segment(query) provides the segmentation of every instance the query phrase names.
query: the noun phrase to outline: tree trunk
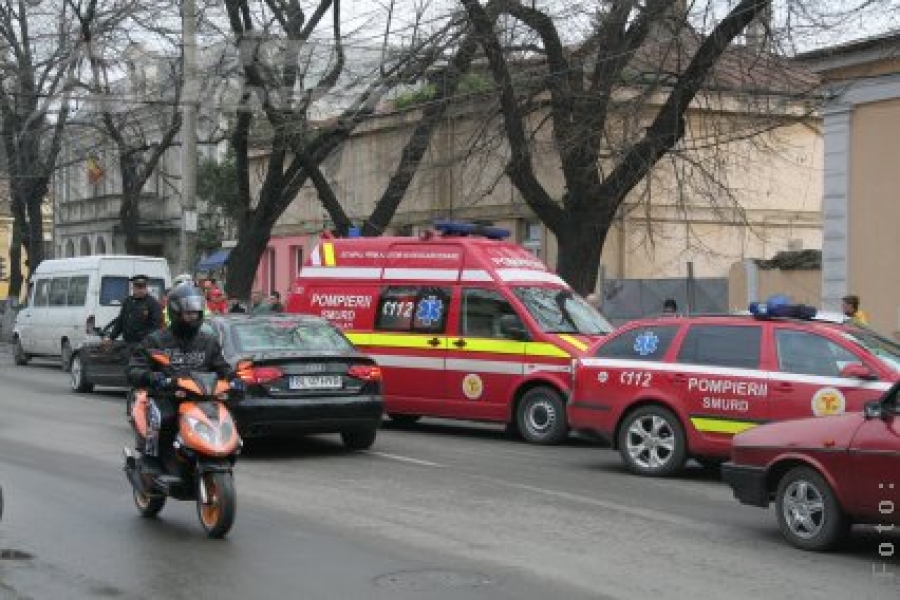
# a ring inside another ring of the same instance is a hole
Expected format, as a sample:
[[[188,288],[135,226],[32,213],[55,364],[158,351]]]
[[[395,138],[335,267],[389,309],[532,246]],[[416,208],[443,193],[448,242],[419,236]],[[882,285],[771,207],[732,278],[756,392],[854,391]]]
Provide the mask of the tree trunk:
[[[557,274],[569,284],[579,294],[586,295],[595,291],[597,283],[602,250],[613,220],[594,215],[582,215],[583,219],[573,218],[565,219],[565,225],[561,231],[555,232],[558,245]]]
[[[14,223],[11,239],[11,243],[9,251],[9,258],[10,280],[8,292],[8,297],[14,298],[18,301],[21,295],[23,279],[23,275],[21,267],[22,259],[22,226],[18,224]]]
[[[120,222],[125,238],[125,248],[126,254],[133,255],[137,255],[141,253],[138,236],[139,236],[139,221],[140,217],[139,204],[139,198],[140,194],[134,190],[125,188],[122,194],[119,214]]]
[[[36,189],[31,187],[27,201],[28,223],[28,277],[32,273],[44,259],[44,248],[42,202],[45,190],[44,186],[37,185]]]
[[[227,270],[226,293],[229,298],[249,299],[251,294],[256,272],[258,268],[260,258],[264,253],[270,238],[271,226],[261,220],[256,215],[252,215],[247,221],[239,223],[239,232],[237,245],[230,252],[227,262]]]

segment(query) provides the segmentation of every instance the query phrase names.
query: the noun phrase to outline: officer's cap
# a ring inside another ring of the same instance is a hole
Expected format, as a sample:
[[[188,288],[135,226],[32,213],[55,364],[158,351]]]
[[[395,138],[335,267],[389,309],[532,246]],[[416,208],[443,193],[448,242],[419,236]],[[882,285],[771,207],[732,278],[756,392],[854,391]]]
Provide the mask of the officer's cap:
[[[136,285],[141,285],[146,286],[148,283],[148,277],[145,275],[135,275],[128,280]]]

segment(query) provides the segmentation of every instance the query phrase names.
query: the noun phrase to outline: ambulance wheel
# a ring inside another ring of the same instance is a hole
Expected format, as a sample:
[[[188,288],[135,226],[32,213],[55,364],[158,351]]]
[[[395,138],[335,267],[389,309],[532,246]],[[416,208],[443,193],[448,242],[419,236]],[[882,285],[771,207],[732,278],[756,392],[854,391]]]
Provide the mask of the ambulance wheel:
[[[800,466],[791,470],[780,480],[776,494],[776,512],[780,529],[789,543],[803,550],[820,551],[828,550],[836,546],[848,532],[849,524],[830,485],[816,470],[805,466]]]
[[[399,425],[411,425],[417,422],[421,419],[421,415],[404,414],[394,413],[390,413],[389,416],[391,421]]]
[[[667,409],[660,406],[651,405],[639,408],[626,415],[619,429],[617,444],[621,456],[628,469],[637,475],[656,477],[672,476],[680,471],[686,460],[686,447],[684,431],[677,416]]]
[[[377,428],[368,428],[366,429],[355,429],[342,431],[341,434],[342,441],[345,447],[350,450],[368,450],[374,443],[377,436]]]
[[[516,419],[519,431],[523,439],[527,442],[544,445],[553,445],[561,443],[568,436],[568,426],[563,399],[557,391],[547,386],[540,386],[531,389],[524,394],[518,405]]]

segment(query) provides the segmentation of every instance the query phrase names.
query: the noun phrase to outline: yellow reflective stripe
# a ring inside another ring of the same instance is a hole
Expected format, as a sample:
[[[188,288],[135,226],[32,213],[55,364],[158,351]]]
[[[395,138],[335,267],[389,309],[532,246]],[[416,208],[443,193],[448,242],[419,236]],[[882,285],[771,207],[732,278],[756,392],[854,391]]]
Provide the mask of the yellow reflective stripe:
[[[583,352],[583,351],[587,350],[589,346],[578,339],[570,335],[566,334],[560,334],[559,337],[579,350]]]
[[[418,335],[383,333],[355,333],[345,332],[345,334],[355,345],[385,347],[426,349],[429,350],[446,349],[447,345],[447,339],[443,337],[431,335]],[[438,339],[439,344],[435,346],[428,343],[434,339]]]
[[[453,350],[505,354],[510,354],[524,356],[526,343],[509,340],[502,340],[475,338],[463,338],[465,342],[465,346],[458,348],[451,342],[449,349]]]
[[[759,425],[758,423],[743,421],[738,421],[725,419],[707,418],[691,417],[691,422],[698,431],[714,433],[736,434],[755,427]]]
[[[334,248],[333,243],[326,242],[322,244],[323,254],[323,258],[325,266],[335,266],[336,264],[334,252]]]
[[[529,342],[525,344],[525,356],[543,356],[550,357],[571,358],[571,354],[553,344],[542,342]]]

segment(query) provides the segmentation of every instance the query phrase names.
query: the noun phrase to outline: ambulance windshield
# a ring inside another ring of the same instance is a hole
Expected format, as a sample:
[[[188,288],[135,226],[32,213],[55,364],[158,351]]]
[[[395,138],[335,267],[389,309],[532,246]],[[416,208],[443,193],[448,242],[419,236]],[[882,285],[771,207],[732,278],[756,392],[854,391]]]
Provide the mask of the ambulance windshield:
[[[513,291],[545,333],[566,333],[588,335],[606,335],[614,329],[610,323],[581,297],[566,289],[541,287],[515,287]]]
[[[843,334],[852,341],[867,350],[894,371],[900,372],[900,345],[879,335],[872,331],[861,327],[854,326],[847,329]]]

